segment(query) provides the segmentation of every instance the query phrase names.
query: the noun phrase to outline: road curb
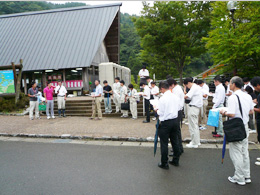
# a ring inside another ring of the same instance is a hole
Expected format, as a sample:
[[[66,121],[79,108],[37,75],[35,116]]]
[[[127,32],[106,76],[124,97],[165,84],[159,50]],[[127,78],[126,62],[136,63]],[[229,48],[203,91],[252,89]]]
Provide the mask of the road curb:
[[[129,137],[109,136],[103,136],[99,137],[95,136],[73,136],[69,134],[56,135],[50,134],[23,134],[25,133],[18,134],[0,133],[0,136],[5,137],[16,137],[41,138],[45,138],[64,139],[85,140],[107,141],[111,141],[138,142],[154,142],[154,138],[150,137],[144,138],[133,137]],[[201,139],[201,143],[204,144],[222,144],[223,142],[223,140],[203,139]],[[183,141],[183,143],[188,143],[192,140],[189,138],[185,138]],[[257,144],[254,142],[249,142],[249,144]]]

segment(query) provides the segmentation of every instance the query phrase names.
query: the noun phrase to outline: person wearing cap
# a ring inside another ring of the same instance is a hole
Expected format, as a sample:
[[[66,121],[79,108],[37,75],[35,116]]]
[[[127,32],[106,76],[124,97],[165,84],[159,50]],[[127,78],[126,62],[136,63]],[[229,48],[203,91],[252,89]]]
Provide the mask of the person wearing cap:
[[[203,105],[203,100],[202,93],[200,87],[196,84],[192,82],[194,81],[190,78],[186,78],[184,81],[184,85],[190,89],[188,93],[184,96],[185,99],[190,98],[191,100],[189,104],[188,115],[189,130],[190,132],[191,137],[191,141],[190,143],[186,145],[188,148],[198,148],[198,147],[200,144],[200,135],[198,121],[199,114],[200,110]]]
[[[59,118],[63,117],[61,115],[61,111],[64,118],[65,117],[66,117],[65,113],[65,109],[66,97],[67,91],[65,87],[66,86],[63,86],[61,81],[58,81],[58,85],[55,89],[55,93],[57,94],[58,110],[58,114]]]
[[[39,106],[38,97],[37,99],[38,92],[37,83],[33,81],[31,86],[32,86],[28,91],[28,95],[30,99],[30,107],[29,116],[30,120],[33,120],[34,119],[33,114],[34,110],[35,112],[35,117],[36,119],[40,119],[39,112]]]
[[[112,86],[113,96],[113,101],[116,107],[116,113],[119,113],[120,111],[121,106],[120,99],[120,94],[119,96],[120,90],[120,78],[118,77],[115,78],[115,82]]]
[[[122,103],[126,103],[127,93],[127,86],[126,88],[124,80],[121,80],[120,83],[120,93],[119,91],[120,99],[120,104]],[[128,110],[123,110],[121,109],[122,116],[120,117],[125,118],[129,117],[128,116]]]
[[[103,90],[102,85],[101,87],[100,82],[99,80],[95,80],[95,83],[96,87],[95,94],[91,97],[95,99],[95,106],[93,107],[92,116],[90,118],[91,120],[95,118],[96,114],[96,110],[98,113],[98,118],[95,119],[97,120],[101,120],[102,118],[101,104],[102,100]]]
[[[129,91],[128,96],[130,103],[130,110],[132,115],[132,119],[134,120],[137,119],[137,100],[136,93],[137,95],[137,90],[135,89],[134,88],[132,84],[130,84],[128,85]]]
[[[47,86],[44,90],[44,94],[46,105],[46,111],[47,119],[53,118],[54,119],[55,119],[54,112],[54,104],[53,97],[54,91],[54,87],[53,87],[51,82],[49,82],[48,81]],[[50,115],[49,111],[50,112],[51,109],[51,115]]]

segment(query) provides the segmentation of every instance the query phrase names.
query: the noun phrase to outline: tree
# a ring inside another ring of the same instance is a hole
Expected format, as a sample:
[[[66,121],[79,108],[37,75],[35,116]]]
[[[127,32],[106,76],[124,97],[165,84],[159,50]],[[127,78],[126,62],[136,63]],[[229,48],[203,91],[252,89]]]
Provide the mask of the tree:
[[[254,76],[260,74],[260,6],[260,2],[248,1],[240,1],[236,10],[234,14],[234,27],[233,24],[232,17],[231,13],[227,9],[227,2],[214,2],[212,6],[213,10],[211,23],[212,27],[211,31],[209,32],[209,36],[204,38],[204,40],[207,44],[206,43],[206,47],[212,55],[213,59],[216,64],[226,64],[226,65],[221,72],[232,72],[233,70],[234,75],[245,76]]]
[[[183,73],[183,69],[185,65],[189,64],[191,57],[198,57],[205,52],[204,44],[201,40],[201,38],[206,36],[210,26],[210,2],[175,2],[172,1],[168,2],[154,2],[154,4],[151,8],[148,3],[143,3],[144,7],[142,12],[142,16],[138,18],[134,18],[134,21],[137,31],[141,38],[141,47],[143,48],[142,55],[144,61],[152,61],[153,63],[148,65],[151,72],[156,69],[156,73],[163,71],[164,73],[159,77],[163,78],[170,73],[168,72],[177,70],[171,74],[178,74],[182,83]]]

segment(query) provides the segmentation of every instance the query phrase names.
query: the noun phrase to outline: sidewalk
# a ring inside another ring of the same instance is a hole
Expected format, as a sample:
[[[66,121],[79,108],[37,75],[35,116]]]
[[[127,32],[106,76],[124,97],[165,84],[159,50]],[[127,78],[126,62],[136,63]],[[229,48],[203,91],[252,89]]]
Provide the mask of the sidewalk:
[[[125,119],[121,118],[104,118],[100,121],[90,120],[86,117],[73,117],[59,118],[47,120],[46,117],[42,117],[42,119],[38,120],[29,120],[29,116],[0,116],[0,135],[7,135],[27,136],[31,133],[31,137],[36,137],[36,135],[44,135],[41,137],[52,137],[51,136],[62,137],[79,138],[96,139],[117,140],[140,141],[153,141],[154,136],[155,132],[155,127],[156,121],[151,121],[150,123],[144,124],[142,122],[145,118],[140,118],[137,120],[133,120],[129,118]],[[213,138],[211,132],[215,129],[212,127],[208,127],[208,129],[200,132],[202,142],[215,143],[223,142],[223,138]],[[184,141],[189,141],[190,137],[187,125],[183,124],[182,131],[182,137]],[[249,139],[252,143],[257,141],[257,134],[250,134]],[[68,134],[70,135],[63,135]]]

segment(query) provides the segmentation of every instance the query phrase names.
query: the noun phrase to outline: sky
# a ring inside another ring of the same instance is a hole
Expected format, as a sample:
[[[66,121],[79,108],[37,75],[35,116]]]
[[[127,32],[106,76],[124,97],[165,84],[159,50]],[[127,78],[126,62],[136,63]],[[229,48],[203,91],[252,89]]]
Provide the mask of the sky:
[[[120,9],[122,13],[127,13],[131,15],[135,14],[136,15],[140,15],[140,13],[143,7],[142,5],[142,1],[127,1],[121,0],[123,1],[72,1],[75,2],[83,2],[90,5],[97,5],[104,4],[117,3],[122,2],[122,5]],[[51,1],[49,2],[56,3],[62,3],[71,2],[69,1]]]

